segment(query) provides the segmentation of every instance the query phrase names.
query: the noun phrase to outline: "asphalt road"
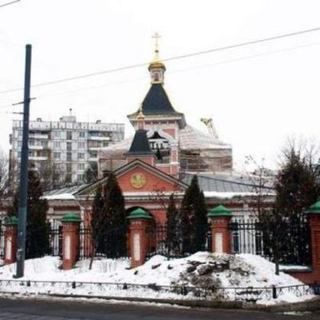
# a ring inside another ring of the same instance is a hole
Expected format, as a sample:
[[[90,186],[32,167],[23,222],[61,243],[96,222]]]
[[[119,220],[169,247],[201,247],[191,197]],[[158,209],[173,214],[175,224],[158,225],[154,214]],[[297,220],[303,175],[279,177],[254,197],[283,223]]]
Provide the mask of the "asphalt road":
[[[157,320],[163,319],[170,320],[206,319],[223,320],[231,319],[248,320],[265,320],[269,319],[278,320],[285,320],[306,319],[311,320],[316,319],[320,319],[320,314],[310,314],[312,313],[293,315],[288,315],[236,310],[206,309],[193,309],[163,306],[126,304],[108,302],[104,301],[100,302],[74,301],[68,300],[61,301],[57,300],[44,300],[4,298],[0,298],[0,319],[7,320],[15,319],[32,320],[61,320],[72,319],[98,320],[102,319],[107,320],[136,320],[134,319]]]

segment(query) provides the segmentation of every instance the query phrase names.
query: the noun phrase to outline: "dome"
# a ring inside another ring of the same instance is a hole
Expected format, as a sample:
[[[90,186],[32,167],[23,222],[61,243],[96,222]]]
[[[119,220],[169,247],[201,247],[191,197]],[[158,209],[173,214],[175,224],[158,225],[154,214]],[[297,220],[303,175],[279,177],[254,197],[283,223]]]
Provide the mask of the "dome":
[[[148,68],[149,72],[150,71],[153,69],[161,69],[166,70],[166,68],[164,64],[161,60],[157,59],[155,60],[153,60],[150,64]]]

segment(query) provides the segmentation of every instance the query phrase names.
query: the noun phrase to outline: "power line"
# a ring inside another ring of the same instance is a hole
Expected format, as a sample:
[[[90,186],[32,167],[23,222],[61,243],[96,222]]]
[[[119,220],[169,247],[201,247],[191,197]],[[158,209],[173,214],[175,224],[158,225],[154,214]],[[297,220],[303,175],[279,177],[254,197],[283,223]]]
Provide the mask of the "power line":
[[[40,87],[57,84],[65,82],[87,78],[102,75],[104,74],[117,72],[135,68],[146,66],[149,64],[147,63],[140,63],[142,64],[138,64],[127,66],[111,69],[106,70],[77,76],[69,77],[61,79],[44,82],[38,84],[32,85],[33,88]],[[1,91],[0,90],[0,94],[4,94],[23,90],[23,88],[15,88],[17,89],[12,89]]]
[[[216,48],[200,51],[195,52],[187,54],[175,56],[164,59],[162,59],[164,62],[178,60],[192,57],[202,55],[238,48],[271,41],[298,36],[304,34],[320,31],[320,26],[315,28],[307,29],[295,32],[287,33],[265,38],[249,41],[231,45]],[[98,76],[106,74],[118,72],[147,66],[150,63],[138,63],[140,64],[135,64],[121,67],[94,72],[77,76],[68,77],[50,81],[40,83],[32,85],[33,88],[47,86],[77,80]],[[0,91],[0,94],[5,94],[9,93],[23,90],[23,88],[14,88],[16,89],[11,89]]]
[[[16,1],[12,1],[4,4],[0,4],[0,8],[3,7],[8,6],[21,1],[22,0],[14,0]]]
[[[272,41],[296,36],[304,34],[309,33],[320,31],[320,26],[315,28],[302,30],[300,31],[289,33],[279,35],[265,38],[261,39],[244,42],[232,45],[224,46],[222,47],[205,50],[183,55],[181,55],[165,59],[163,60],[166,61],[170,61],[175,60],[192,57],[194,56],[203,55],[216,52],[221,51],[252,45],[260,43]]]
[[[204,64],[192,67],[168,71],[169,74],[173,74],[193,70],[200,69],[237,62],[244,61],[265,56],[270,55],[277,54],[294,50],[308,47],[318,45],[320,45],[320,43],[313,43],[309,44],[283,49],[266,52],[258,54],[230,59],[225,60],[209,64]],[[104,84],[93,86],[87,86],[72,90],[65,91],[56,93],[40,95],[38,96],[40,99],[43,98],[62,95],[68,95],[82,91],[103,88],[110,86],[132,82],[141,81],[145,79],[145,77],[142,77],[129,80],[110,82]]]
[[[266,52],[261,53],[237,58],[224,60],[218,62],[207,64],[209,63],[196,66],[180,69],[167,71],[169,74],[173,74],[183,72],[211,67],[232,63],[253,59],[270,55],[277,54],[294,50],[308,47],[318,45],[320,45],[320,43],[318,42],[288,48]],[[37,95],[38,99],[43,99],[43,98],[67,95],[77,93],[81,91],[88,90],[103,88],[110,86],[132,82],[141,81],[146,78],[144,77],[137,78],[128,80],[116,81],[93,86],[87,86],[76,89],[70,90],[54,93],[49,93]],[[0,105],[0,109],[5,108],[12,107],[13,104],[9,105]]]

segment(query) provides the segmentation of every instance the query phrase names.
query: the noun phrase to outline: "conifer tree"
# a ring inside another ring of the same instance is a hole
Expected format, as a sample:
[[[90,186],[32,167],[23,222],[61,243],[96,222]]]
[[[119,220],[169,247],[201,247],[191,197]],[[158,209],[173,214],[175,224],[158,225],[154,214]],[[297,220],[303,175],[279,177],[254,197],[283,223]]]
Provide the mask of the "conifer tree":
[[[102,232],[103,228],[102,224],[105,223],[104,220],[104,211],[103,213],[104,205],[104,200],[102,194],[102,190],[101,186],[99,186],[96,191],[92,206],[91,223],[92,237],[93,247],[92,258],[94,257],[97,252],[102,252],[105,250],[101,247],[103,242],[102,239]],[[91,262],[92,264],[92,259]]]
[[[181,206],[179,224],[181,228],[182,247],[183,253],[193,253],[200,250],[204,250],[205,246],[206,235],[207,229],[207,211],[204,196],[202,192],[199,187],[197,176],[193,176],[191,183],[185,193]]]
[[[207,217],[207,209],[205,201],[204,193],[198,188],[199,192],[196,198],[195,199],[195,236],[196,241],[195,246],[195,251],[201,251],[205,250],[205,246],[207,235],[208,230]]]
[[[127,229],[125,207],[124,198],[120,187],[114,174],[110,173],[106,184],[104,196],[105,200],[105,213],[107,218],[109,222],[106,229],[107,235],[106,243],[107,245],[106,252],[109,257],[113,258],[122,256],[126,255],[127,250],[126,245],[126,235]]]
[[[47,215],[48,205],[47,200],[42,198],[42,191],[40,178],[38,172],[32,167],[28,172],[28,186],[27,209],[27,222],[26,245],[26,258],[32,258],[41,257],[49,253],[49,227],[47,221]],[[18,197],[19,191],[17,191],[14,197],[13,205],[8,215],[14,215],[18,216],[18,208],[19,204]]]
[[[168,251],[168,255],[170,256],[179,254],[181,250],[180,245],[179,237],[178,222],[178,211],[176,207],[174,196],[174,194],[170,194],[169,202],[167,210],[167,225],[166,244]]]
[[[285,161],[277,176],[275,186],[276,193],[275,210],[279,212],[286,222],[286,230],[281,231],[286,235],[288,241],[283,241],[280,248],[281,252],[280,257],[283,261],[287,263],[304,264],[309,262],[309,249],[308,227],[306,214],[306,210],[315,202],[320,193],[319,181],[314,167],[308,156],[302,156],[300,152],[292,147],[285,155]]]
[[[121,190],[113,173],[110,173],[103,190],[98,188],[93,202],[92,223],[91,222],[92,227],[94,246],[96,252],[107,254],[107,257],[113,258],[123,256],[127,254],[126,239],[126,234],[127,230],[126,225],[126,218],[124,200]]]

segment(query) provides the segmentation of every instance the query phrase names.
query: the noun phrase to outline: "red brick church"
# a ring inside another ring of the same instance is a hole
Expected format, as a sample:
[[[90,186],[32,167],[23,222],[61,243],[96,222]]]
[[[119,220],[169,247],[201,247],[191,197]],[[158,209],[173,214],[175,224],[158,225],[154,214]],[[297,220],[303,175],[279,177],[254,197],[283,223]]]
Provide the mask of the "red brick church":
[[[188,125],[184,114],[175,110],[164,88],[164,82],[166,67],[159,57],[158,49],[156,49],[154,58],[148,68],[151,80],[151,85],[139,109],[127,116],[135,130],[135,135],[117,144],[112,145],[100,151],[99,156],[99,173],[102,178],[93,184],[77,187],[67,188],[46,193],[50,206],[48,214],[51,219],[60,219],[67,211],[80,212],[83,221],[90,219],[91,204],[96,188],[106,182],[108,172],[112,171],[116,176],[125,198],[126,208],[129,214],[135,208],[140,207],[150,214],[157,224],[164,224],[166,220],[166,203],[173,192],[178,204],[195,173],[198,177],[199,184],[204,193],[209,208],[222,203],[232,209],[234,214],[242,216],[248,211],[255,195],[255,191],[250,181],[243,177],[232,175],[232,150],[231,146],[221,141],[214,130],[209,135]]]

